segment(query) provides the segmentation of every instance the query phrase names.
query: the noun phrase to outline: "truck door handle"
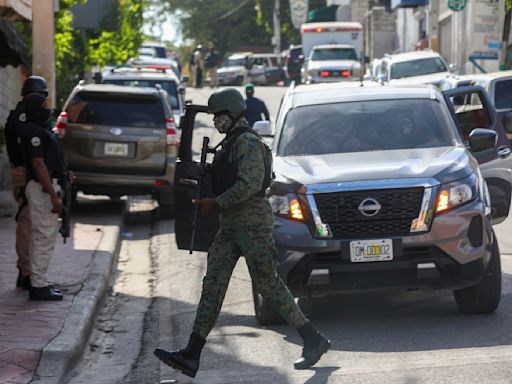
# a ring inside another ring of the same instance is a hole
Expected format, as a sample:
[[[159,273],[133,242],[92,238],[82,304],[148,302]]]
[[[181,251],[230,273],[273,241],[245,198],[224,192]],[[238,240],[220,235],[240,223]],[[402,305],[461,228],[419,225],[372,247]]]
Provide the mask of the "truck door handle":
[[[179,178],[179,184],[193,186],[197,186],[198,184],[198,180],[185,178],[181,178],[180,180]]]
[[[502,146],[497,149],[497,156],[503,159],[508,157],[511,153],[511,149],[507,146]]]

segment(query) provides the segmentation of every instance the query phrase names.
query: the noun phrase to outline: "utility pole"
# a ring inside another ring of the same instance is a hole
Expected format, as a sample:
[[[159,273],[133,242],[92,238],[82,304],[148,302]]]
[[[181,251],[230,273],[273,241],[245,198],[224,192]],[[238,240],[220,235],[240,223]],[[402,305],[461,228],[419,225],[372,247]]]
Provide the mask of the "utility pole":
[[[33,41],[33,61],[32,66],[33,74],[44,77],[48,85],[48,103],[50,107],[55,107],[55,65],[54,42],[54,0],[37,0],[32,2],[32,23],[33,31],[32,35]]]
[[[439,0],[430,0],[429,19],[429,48],[435,51],[439,51],[439,44],[438,40],[439,36]]]
[[[508,9],[506,2],[505,3],[505,14],[504,21],[502,38],[501,55],[500,70],[505,70],[509,64],[508,55],[508,46],[509,42],[510,28],[512,16],[512,10]]]
[[[272,39],[272,44],[274,47],[274,52],[275,54],[279,54],[281,50],[281,36],[280,13],[280,0],[274,0],[273,23],[274,31],[274,35]]]

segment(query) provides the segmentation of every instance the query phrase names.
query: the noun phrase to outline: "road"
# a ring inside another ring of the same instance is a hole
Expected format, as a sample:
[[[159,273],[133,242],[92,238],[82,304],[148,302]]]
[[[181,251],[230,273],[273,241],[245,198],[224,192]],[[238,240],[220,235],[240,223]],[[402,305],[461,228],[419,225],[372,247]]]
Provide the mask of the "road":
[[[111,293],[99,318],[87,354],[67,384],[103,384],[190,383],[361,383],[397,384],[442,383],[512,383],[512,237],[512,218],[495,227],[502,253],[503,293],[501,304],[495,314],[474,316],[462,315],[457,311],[451,292],[385,291],[374,293],[352,293],[316,301],[310,311],[311,321],[332,340],[333,348],[312,370],[294,371],[293,362],[301,353],[300,337],[285,324],[266,328],[257,325],[254,316],[249,275],[244,262],[240,261],[235,269],[217,325],[210,335],[202,356],[200,369],[194,381],[159,363],[150,353],[157,346],[173,349],[187,345],[206,267],[206,254],[176,250],[172,221],[133,220],[139,225],[125,228],[119,263]],[[273,116],[285,89],[257,87],[257,96],[265,100]],[[187,96],[198,104],[206,102],[210,89],[189,90]],[[202,119],[195,142],[200,145],[200,135],[216,133],[209,119]]]

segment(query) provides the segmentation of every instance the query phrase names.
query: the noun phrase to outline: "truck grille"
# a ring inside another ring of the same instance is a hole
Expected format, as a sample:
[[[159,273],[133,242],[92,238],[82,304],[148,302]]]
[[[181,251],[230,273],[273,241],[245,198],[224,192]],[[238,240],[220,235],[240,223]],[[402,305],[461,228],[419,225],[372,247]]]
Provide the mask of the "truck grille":
[[[389,189],[381,190],[355,191],[348,191],[329,193],[321,193],[313,194],[323,223],[329,225],[334,238],[367,238],[400,236],[409,235],[412,221],[417,218],[420,210],[423,196],[423,187],[416,188]],[[370,209],[365,212],[370,216],[365,216],[359,209],[361,203],[367,199],[367,204],[374,206],[376,201],[381,207],[376,214]]]

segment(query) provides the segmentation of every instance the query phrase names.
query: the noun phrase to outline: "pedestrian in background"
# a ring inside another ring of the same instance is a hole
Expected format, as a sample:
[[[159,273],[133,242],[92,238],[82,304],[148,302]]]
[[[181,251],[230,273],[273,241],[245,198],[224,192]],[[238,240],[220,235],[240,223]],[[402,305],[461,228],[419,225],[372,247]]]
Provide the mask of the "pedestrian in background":
[[[60,187],[58,183],[59,178],[64,177],[66,166],[63,150],[56,135],[52,133],[49,121],[51,112],[49,108],[45,97],[35,92],[25,97],[23,104],[26,114],[26,121],[20,128],[18,139],[27,173],[28,182],[26,186],[26,193],[32,225],[31,255],[31,286],[29,290],[29,299],[34,300],[62,300],[62,294],[59,290],[48,284],[46,276],[53,252],[58,231],[58,220],[61,209],[61,204],[58,194]]]
[[[428,41],[427,36],[425,31],[421,31],[420,33],[419,40],[415,43],[413,44],[416,51],[422,50],[428,48]]]
[[[248,83],[245,88],[246,97],[245,101],[247,108],[245,112],[245,117],[249,123],[249,127],[253,127],[253,126],[256,121],[265,120],[270,121],[269,114],[268,110],[265,104],[261,99],[254,97],[254,88],[255,90],[254,84]]]
[[[330,347],[330,341],[313,327],[299,308],[290,292],[277,273],[275,263],[277,252],[273,236],[274,217],[268,200],[265,196],[265,190],[270,185],[272,169],[272,157],[270,149],[251,128],[244,116],[246,104],[241,93],[232,87],[215,92],[208,100],[208,112],[214,114],[214,124],[219,133],[227,135],[221,143],[222,148],[216,153],[212,167],[212,184],[216,198],[203,198],[192,202],[200,206],[201,213],[206,216],[220,208],[220,228],[208,253],[206,275],[203,280],[202,293],[188,346],[184,349],[172,352],[157,348],[154,353],[161,361],[191,377],[195,377],[199,366],[200,356],[207,337],[217,320],[233,270],[240,256],[244,255],[254,285],[259,293],[268,300],[276,311],[293,327],[298,331],[304,342],[302,357],[295,362],[295,369],[306,369],[314,365]]]
[[[220,61],[220,54],[212,46],[206,58],[205,63],[210,81],[210,88],[214,88],[218,87],[218,76],[217,72]]]
[[[203,75],[204,63],[202,51],[202,45],[198,45],[195,50],[193,56],[194,67],[195,77],[195,82],[194,86],[197,88],[201,88],[202,86],[202,79]]]
[[[30,248],[32,233],[32,227],[29,209],[25,193],[25,187],[27,183],[27,171],[23,161],[22,153],[17,141],[18,133],[20,129],[20,125],[26,122],[27,117],[23,106],[23,102],[26,96],[32,93],[37,93],[46,98],[48,94],[47,84],[44,78],[37,76],[31,76],[24,81],[21,92],[22,99],[10,113],[5,124],[5,138],[9,161],[11,166],[11,184],[13,196],[18,206],[18,211],[16,215],[16,233],[15,246],[17,257],[18,276],[16,282],[16,286],[25,289],[29,289],[31,285],[30,278]]]

